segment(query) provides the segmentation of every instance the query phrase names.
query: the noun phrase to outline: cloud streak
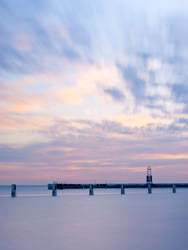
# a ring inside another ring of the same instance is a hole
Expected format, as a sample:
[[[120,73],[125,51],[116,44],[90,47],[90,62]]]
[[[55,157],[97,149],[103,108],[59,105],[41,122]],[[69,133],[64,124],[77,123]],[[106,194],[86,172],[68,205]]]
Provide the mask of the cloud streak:
[[[135,0],[129,2],[121,0],[113,1],[102,0],[88,3],[84,0],[78,2],[62,0],[48,1],[40,0],[26,3],[22,0],[15,2],[2,0],[0,4],[0,13],[2,20],[0,27],[0,158],[1,182],[6,183],[15,179],[21,183],[27,181],[40,183],[58,179],[62,176],[68,181],[107,180],[132,181],[134,176],[137,181],[142,180],[145,167],[149,164],[153,166],[157,176],[163,173],[168,180],[175,179],[183,180],[187,174],[187,154],[186,150],[188,134],[187,68],[188,56],[188,31],[187,22],[188,6],[186,1],[182,0],[181,7],[176,0],[165,2],[161,0],[155,3]]]

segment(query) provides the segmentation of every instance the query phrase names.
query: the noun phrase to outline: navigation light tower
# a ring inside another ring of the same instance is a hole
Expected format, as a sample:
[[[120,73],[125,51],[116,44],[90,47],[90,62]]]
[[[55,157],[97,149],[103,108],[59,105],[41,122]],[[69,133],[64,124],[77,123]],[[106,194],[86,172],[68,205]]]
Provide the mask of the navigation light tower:
[[[148,184],[152,184],[152,176],[151,167],[149,166],[148,165],[147,170],[146,183]]]

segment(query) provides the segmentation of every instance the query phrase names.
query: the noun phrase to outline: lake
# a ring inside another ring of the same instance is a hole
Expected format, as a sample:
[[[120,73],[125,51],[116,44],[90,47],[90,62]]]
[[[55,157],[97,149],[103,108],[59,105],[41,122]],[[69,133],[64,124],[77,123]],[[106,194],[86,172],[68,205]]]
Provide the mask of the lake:
[[[0,249],[5,250],[101,250],[188,250],[188,189],[177,189],[177,193],[173,194],[171,189],[153,189],[152,194],[148,194],[146,189],[133,189],[125,190],[126,195],[120,195],[120,189],[94,190],[94,196],[88,196],[88,190],[68,190],[58,191],[57,197],[51,197],[51,191],[47,191],[47,186],[17,186],[17,198],[10,198],[10,186],[0,186]]]

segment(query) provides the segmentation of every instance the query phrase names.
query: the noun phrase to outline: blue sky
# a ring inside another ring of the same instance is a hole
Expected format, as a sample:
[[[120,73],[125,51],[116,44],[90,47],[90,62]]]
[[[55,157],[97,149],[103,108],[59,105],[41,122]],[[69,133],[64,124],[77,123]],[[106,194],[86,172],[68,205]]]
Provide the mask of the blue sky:
[[[110,181],[141,182],[145,180],[145,168],[151,164],[156,181],[186,181],[188,177],[187,165],[188,161],[187,145],[188,129],[188,92],[187,77],[188,47],[188,5],[186,1],[159,1],[155,2],[147,1],[125,1],[121,0],[113,1],[75,1],[71,0],[67,1],[31,0],[5,1],[1,0],[0,5],[0,122],[0,182],[5,184],[13,182],[24,183],[46,183],[52,181],[81,182],[102,181]]]

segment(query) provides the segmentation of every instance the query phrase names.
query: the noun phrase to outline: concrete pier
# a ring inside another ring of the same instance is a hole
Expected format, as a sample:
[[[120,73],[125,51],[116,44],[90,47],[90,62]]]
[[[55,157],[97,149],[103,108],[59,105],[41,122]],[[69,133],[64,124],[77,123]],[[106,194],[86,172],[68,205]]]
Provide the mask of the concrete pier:
[[[175,193],[176,193],[176,185],[174,183],[172,187],[172,192]]]
[[[122,184],[123,185],[126,186],[126,189],[130,189],[134,188],[139,189],[148,188],[148,184],[146,183],[101,183],[99,184],[95,183],[97,184],[92,184],[94,189],[112,189],[116,188],[120,189]],[[62,190],[67,189],[88,189],[90,188],[90,184],[74,184],[60,183],[56,183],[57,190],[58,189]],[[155,183],[151,183],[151,188],[168,188],[172,189],[173,184],[176,186],[176,190],[178,188],[188,188],[188,183]],[[54,184],[48,184],[48,189],[51,190],[52,190],[52,185]]]
[[[89,190],[89,194],[90,196],[94,195],[93,185],[91,184],[90,183]]]
[[[151,184],[148,184],[148,194],[151,194],[152,192]]]
[[[12,184],[11,187],[11,197],[14,197],[12,198],[16,197],[16,184]]]
[[[52,184],[52,195],[53,197],[57,196],[57,188],[56,184]]]
[[[121,195],[125,195],[125,188],[123,184],[121,186]]]

